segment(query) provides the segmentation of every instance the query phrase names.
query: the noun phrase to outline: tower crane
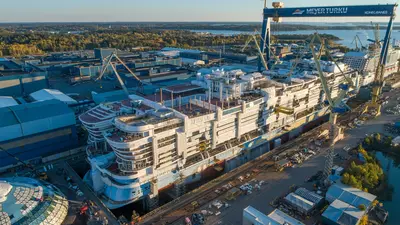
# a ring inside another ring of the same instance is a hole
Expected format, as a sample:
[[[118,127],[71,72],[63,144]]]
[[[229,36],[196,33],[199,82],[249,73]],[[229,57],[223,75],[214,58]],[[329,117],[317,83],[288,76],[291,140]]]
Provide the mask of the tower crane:
[[[322,86],[324,92],[325,92],[329,107],[330,111],[331,111],[329,119],[330,128],[329,129],[329,138],[330,142],[326,161],[323,176],[323,180],[326,181],[330,174],[333,166],[334,150],[336,139],[337,136],[342,132],[340,127],[336,124],[338,115],[343,113],[347,111],[348,107],[342,101],[346,96],[350,88],[353,84],[352,80],[346,76],[336,62],[334,61],[336,65],[346,79],[346,83],[340,84],[339,87],[340,91],[337,97],[333,100],[331,93],[327,80],[322,71],[319,56],[321,56],[317,54],[313,42],[310,45],[313,57],[314,57],[315,63]],[[324,48],[327,55],[331,57],[327,46],[319,35],[315,33],[315,36],[319,39],[321,44],[320,51]]]
[[[116,68],[116,65],[111,61],[114,59],[115,59],[124,66],[124,67],[138,82],[138,89],[143,88],[144,82],[140,80],[140,79],[124,62],[119,58],[115,52],[112,53],[112,54],[104,58],[102,62],[102,69],[100,75],[94,80],[96,81],[100,80],[103,78],[104,74],[107,69],[108,66],[112,66],[111,67],[115,74],[125,94],[129,96],[129,92],[125,85],[124,81],[121,78]]]
[[[381,51],[380,52],[379,59],[376,67],[375,76],[374,80],[372,84],[371,101],[367,103],[363,113],[369,112],[375,116],[379,116],[381,113],[381,106],[378,102],[379,98],[381,94],[384,83],[384,76],[387,59],[393,26],[393,22],[395,18],[395,13],[390,18],[390,19],[382,46],[379,36],[379,25],[377,25],[377,29],[375,31],[375,48],[380,47]]]

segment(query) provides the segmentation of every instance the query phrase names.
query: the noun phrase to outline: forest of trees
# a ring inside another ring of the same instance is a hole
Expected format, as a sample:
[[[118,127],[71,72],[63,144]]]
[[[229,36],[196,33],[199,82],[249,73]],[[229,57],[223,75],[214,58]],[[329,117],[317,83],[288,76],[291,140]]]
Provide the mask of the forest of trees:
[[[226,44],[226,45],[237,44],[244,44],[247,38],[247,35],[225,36],[220,35],[216,36],[201,35],[187,31],[179,31],[168,30],[164,31],[121,31],[85,32],[81,34],[66,34],[34,33],[30,32],[22,33],[12,33],[2,32],[0,35],[0,56],[3,55],[19,56],[33,54],[41,54],[45,52],[71,51],[76,50],[89,50],[101,47],[106,47],[117,48],[123,50],[129,50],[135,47],[149,47],[157,49],[167,46],[188,48],[192,47],[211,46]]]
[[[381,181],[383,181],[384,177],[384,173],[380,165],[373,157],[369,155],[367,151],[360,144],[358,152],[362,154],[366,161],[367,162],[361,165],[358,165],[353,161],[350,166],[343,175],[342,182],[351,186],[368,192],[369,189],[373,189],[377,187]]]
[[[161,30],[141,29],[127,30],[129,29],[101,30],[90,30],[77,34],[43,32],[25,31],[21,32],[10,29],[0,29],[0,56],[11,56],[18,57],[28,55],[42,54],[48,52],[54,52],[84,50],[93,50],[94,48],[107,47],[130,51],[132,48],[149,47],[153,49],[159,49],[166,46],[171,47],[193,48],[205,50],[210,50],[206,47],[228,45],[244,45],[249,36],[244,34],[230,36],[201,34],[184,30]],[[279,43],[300,43],[310,39],[310,35],[280,35],[271,37],[273,41],[279,39]],[[335,36],[322,34],[321,36],[327,39],[331,42],[340,39]],[[253,53],[257,52],[253,47],[253,51],[248,51],[245,53]]]

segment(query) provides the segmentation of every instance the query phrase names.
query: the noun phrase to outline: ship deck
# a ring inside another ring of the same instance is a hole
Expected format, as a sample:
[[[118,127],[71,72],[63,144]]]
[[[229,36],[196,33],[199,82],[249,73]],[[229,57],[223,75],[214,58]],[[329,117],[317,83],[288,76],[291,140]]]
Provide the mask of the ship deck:
[[[137,107],[132,106],[132,101],[130,100],[123,100],[122,99],[121,104],[126,107],[131,108],[133,107],[143,111],[149,110],[153,109],[152,108],[144,104],[141,104]]]
[[[152,124],[157,124],[163,122],[164,122],[175,119],[176,118],[160,118],[153,115],[145,115],[147,116],[136,117],[138,116],[122,117],[118,118],[120,121],[130,126],[142,126]]]
[[[194,104],[187,104],[180,107],[175,108],[177,111],[182,113],[186,115],[190,118],[192,118],[204,115],[213,113],[213,111],[204,107],[198,106]]]
[[[113,131],[110,136],[107,136],[108,139],[115,142],[129,142],[138,140],[144,138],[143,136],[137,135],[128,134],[122,131],[118,130],[114,131]]]
[[[82,122],[91,123],[96,123],[104,121],[109,120],[111,115],[115,113],[115,111],[107,109],[105,109],[100,106],[98,106],[80,115],[79,117]]]
[[[196,85],[190,84],[178,84],[180,85],[176,85],[165,87],[164,90],[176,94],[182,93],[195,90],[204,89],[201,87]]]

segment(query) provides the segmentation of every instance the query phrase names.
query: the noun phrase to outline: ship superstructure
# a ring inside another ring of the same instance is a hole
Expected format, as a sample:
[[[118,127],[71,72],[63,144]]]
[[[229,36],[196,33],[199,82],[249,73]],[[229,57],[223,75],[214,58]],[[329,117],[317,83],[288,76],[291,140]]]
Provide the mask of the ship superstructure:
[[[95,121],[91,123],[94,109],[80,117],[83,124],[103,129],[89,130],[90,134],[101,140],[100,131],[113,152],[88,156],[92,167],[86,178],[96,192],[100,194],[108,207],[117,208],[145,197],[153,198],[158,195],[158,191],[179,182],[189,183],[201,179],[203,172],[219,165],[228,170],[238,165],[234,159],[232,165],[229,161],[240,156],[243,163],[270,150],[270,141],[279,146],[279,136],[295,130],[291,137],[302,132],[300,127],[329,113],[326,104],[320,81],[313,69],[312,61],[305,61],[303,66],[309,70],[296,71],[290,77],[282,71],[278,73],[255,73],[245,74],[239,70],[230,71],[216,70],[209,74],[198,74],[195,81],[186,87],[192,91],[194,86],[203,88],[206,92],[201,95],[190,95],[159,103],[130,94],[128,101],[109,103],[113,105],[121,105],[126,108],[123,116],[117,112],[113,118],[111,114],[104,120],[98,120],[99,127]],[[325,74],[332,89],[332,98],[339,94],[339,84],[346,82],[343,74],[337,73],[334,64],[326,62],[324,66]],[[342,65],[346,76],[355,80],[359,79],[358,73]],[[180,87],[179,91],[184,91],[185,87]]]
[[[103,103],[93,108],[79,116],[80,121],[81,121],[88,132],[88,140],[87,142],[90,147],[87,152],[89,156],[97,153],[95,152],[99,150],[103,151],[107,149],[107,147],[104,143],[104,137],[103,132],[107,131],[113,128],[113,126],[111,122],[115,117],[123,115],[133,113],[132,102],[128,100],[123,100],[125,101],[107,103]]]
[[[379,51],[372,51],[368,52],[358,51],[353,51],[345,54],[344,59],[344,63],[348,64],[351,68],[359,71],[360,75],[360,86],[366,86],[370,84],[374,81],[376,70],[378,64],[379,58]],[[384,78],[392,74],[398,70],[400,54],[400,49],[398,48],[390,47],[388,53],[386,65],[385,67]]]

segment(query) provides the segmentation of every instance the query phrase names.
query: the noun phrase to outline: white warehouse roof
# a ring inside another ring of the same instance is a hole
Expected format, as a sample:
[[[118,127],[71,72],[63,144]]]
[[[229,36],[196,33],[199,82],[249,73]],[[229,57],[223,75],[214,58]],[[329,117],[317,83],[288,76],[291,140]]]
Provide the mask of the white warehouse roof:
[[[182,63],[184,64],[197,65],[205,65],[205,62],[202,60],[193,59],[187,58],[180,58],[182,59]]]
[[[30,97],[34,99],[36,101],[40,101],[56,99],[61,101],[67,104],[75,104],[78,102],[67,95],[66,95],[58,90],[54,89],[44,89],[40,90],[30,94]]]
[[[243,210],[243,224],[245,225],[249,224],[258,225],[284,225],[288,224],[293,225],[304,225],[303,223],[277,209],[276,209],[268,215],[268,216],[264,214],[256,209],[250,206],[249,206]]]
[[[12,106],[18,105],[17,101],[13,98],[8,96],[0,96],[0,108]]]

